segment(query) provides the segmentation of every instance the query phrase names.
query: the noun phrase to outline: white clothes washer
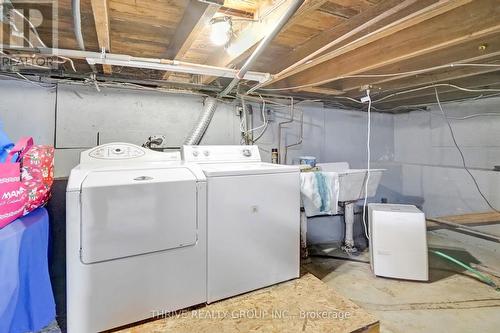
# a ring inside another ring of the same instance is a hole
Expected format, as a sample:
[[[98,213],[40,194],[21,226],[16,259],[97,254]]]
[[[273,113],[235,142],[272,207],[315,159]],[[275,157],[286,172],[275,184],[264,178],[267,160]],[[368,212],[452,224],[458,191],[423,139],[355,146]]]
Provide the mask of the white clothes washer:
[[[199,163],[207,178],[207,257],[207,301],[211,302],[299,277],[300,195],[299,167],[262,163],[257,146],[183,146],[183,157],[186,162]]]
[[[89,333],[102,331],[201,303],[206,301],[206,179],[199,166],[183,163],[180,159],[180,153],[162,153],[124,143],[111,143],[81,153],[80,164],[72,170],[67,187],[66,253],[67,257],[67,325],[69,333]]]

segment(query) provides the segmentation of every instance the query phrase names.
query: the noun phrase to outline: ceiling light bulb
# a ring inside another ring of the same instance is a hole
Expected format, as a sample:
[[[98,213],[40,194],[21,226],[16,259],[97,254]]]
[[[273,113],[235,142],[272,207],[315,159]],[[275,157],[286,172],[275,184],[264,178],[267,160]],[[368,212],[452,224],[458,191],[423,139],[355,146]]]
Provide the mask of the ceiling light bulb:
[[[211,33],[210,38],[212,42],[216,45],[221,46],[227,44],[230,39],[231,35],[231,22],[227,19],[222,19],[224,20],[219,20],[212,22],[211,29]]]

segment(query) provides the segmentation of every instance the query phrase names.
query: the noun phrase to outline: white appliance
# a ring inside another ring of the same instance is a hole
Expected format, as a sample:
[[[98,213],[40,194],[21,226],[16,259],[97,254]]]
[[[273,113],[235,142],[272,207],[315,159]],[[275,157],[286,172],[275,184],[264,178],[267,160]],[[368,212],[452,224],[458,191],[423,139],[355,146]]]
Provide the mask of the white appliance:
[[[199,163],[207,177],[208,210],[207,215],[208,244],[207,253],[207,301],[211,302],[229,297],[298,277],[299,273],[300,201],[300,184],[298,167],[279,165],[261,162],[258,146],[183,146],[183,157],[185,161]]]
[[[124,143],[110,143],[81,153],[80,164],[72,170],[67,187],[67,220],[66,225],[67,241],[67,324],[69,333],[91,333],[109,329],[148,318],[156,315],[206,302],[206,184],[204,174],[197,165],[187,165],[181,161],[179,153],[161,153]]]
[[[412,205],[386,204],[369,204],[369,226],[370,246],[371,268],[375,275],[379,276],[412,280],[417,280],[428,281],[428,254],[426,234],[426,223],[424,213]]]

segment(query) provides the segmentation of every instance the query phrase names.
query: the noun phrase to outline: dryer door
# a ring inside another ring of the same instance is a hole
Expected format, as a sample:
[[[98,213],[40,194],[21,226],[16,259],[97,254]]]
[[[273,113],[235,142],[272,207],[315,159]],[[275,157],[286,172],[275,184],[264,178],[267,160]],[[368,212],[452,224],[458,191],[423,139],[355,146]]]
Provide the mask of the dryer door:
[[[196,185],[196,178],[187,168],[167,168],[160,169],[112,170],[91,172],[83,182],[81,192],[81,258],[83,263],[92,263],[193,245],[197,242]]]

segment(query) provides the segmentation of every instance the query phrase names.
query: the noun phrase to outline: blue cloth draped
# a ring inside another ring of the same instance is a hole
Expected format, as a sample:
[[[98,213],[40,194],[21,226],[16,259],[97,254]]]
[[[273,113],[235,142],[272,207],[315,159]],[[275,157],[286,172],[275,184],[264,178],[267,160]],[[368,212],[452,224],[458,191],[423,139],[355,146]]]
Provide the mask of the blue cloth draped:
[[[38,208],[29,214],[14,221],[0,230],[0,333],[9,333],[37,332],[52,322],[55,318],[55,304],[48,269],[48,251],[49,225],[48,214],[45,208]]]

